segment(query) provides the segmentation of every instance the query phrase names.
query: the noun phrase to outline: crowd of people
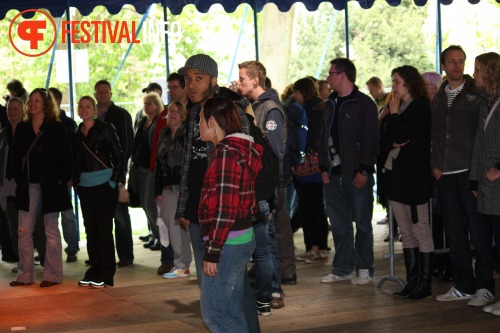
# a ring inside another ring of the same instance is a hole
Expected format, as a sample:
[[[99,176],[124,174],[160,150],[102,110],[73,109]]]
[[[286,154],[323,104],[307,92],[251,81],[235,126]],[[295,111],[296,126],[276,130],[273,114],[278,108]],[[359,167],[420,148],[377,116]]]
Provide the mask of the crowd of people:
[[[116,268],[133,265],[134,255],[129,205],[144,209],[149,235],[140,236],[145,248],[161,253],[157,273],[168,279],[189,277],[193,257],[199,289],[202,319],[211,331],[260,332],[258,315],[265,316],[286,305],[282,285],[297,284],[296,259],[311,265],[329,260],[328,234],[331,229],[334,247],[331,271],[319,280],[322,284],[348,280],[354,285],[370,285],[375,274],[372,224],[375,183],[378,202],[394,217],[394,233],[401,236],[407,284],[393,296],[415,301],[432,296],[432,278],[437,266],[436,246],[450,248],[446,269],[455,286],[435,300],[439,301],[467,300],[468,305],[482,307],[484,311],[500,316],[500,302],[494,303],[495,286],[493,265],[499,249],[494,240],[500,239],[500,55],[490,51],[475,58],[474,78],[464,74],[466,52],[455,44],[443,51],[439,60],[446,77],[434,72],[421,73],[409,64],[391,70],[391,93],[386,93],[381,80],[375,76],[365,83],[372,99],[356,85],[356,65],[347,58],[332,59],[326,81],[307,76],[292,83],[281,96],[273,89],[264,65],[256,60],[239,63],[239,79],[228,88],[218,85],[218,64],[209,56],[201,53],[187,58],[185,65],[167,77],[170,104],[163,106],[161,85],[152,82],[144,89],[143,106],[133,121],[129,112],[113,103],[111,84],[105,80],[96,81],[93,95],[82,96],[78,102],[79,126],[60,109],[62,97],[60,90],[37,88],[29,94],[18,79],[7,84],[6,108],[0,111],[0,238],[3,261],[17,262],[12,288],[35,283],[35,247],[44,270],[40,288],[63,283],[62,246],[58,223],[60,213],[68,263],[78,261],[78,229],[71,204],[71,186],[79,197],[85,230],[89,266],[78,284],[83,287],[101,288],[113,286]],[[293,232],[302,227],[306,253],[295,254]],[[430,222],[437,213],[447,241],[439,244]],[[126,186],[131,201],[118,200]],[[247,265],[252,259],[253,267],[247,272]],[[252,289],[249,279],[256,278]]]

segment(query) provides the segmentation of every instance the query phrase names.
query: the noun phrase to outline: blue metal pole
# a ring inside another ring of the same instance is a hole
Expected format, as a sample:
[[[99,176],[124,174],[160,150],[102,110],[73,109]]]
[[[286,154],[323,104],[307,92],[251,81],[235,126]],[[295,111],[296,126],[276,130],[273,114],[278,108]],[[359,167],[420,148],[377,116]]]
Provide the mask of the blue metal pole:
[[[66,35],[68,58],[68,76],[69,92],[69,96],[70,114],[72,119],[74,119],[74,102],[73,79],[72,54],[71,34],[69,29],[67,29],[67,37]],[[77,229],[78,235],[79,237],[80,232],[79,223],[78,198],[77,193],[73,191],[74,209],[75,218]],[[71,21],[70,6],[70,0],[67,0],[66,17],[67,21]],[[61,18],[62,21],[62,15]]]
[[[255,44],[255,48],[256,60],[259,61],[259,57],[258,38],[258,24],[257,15],[256,0],[252,1],[252,6],[254,18],[254,26]]]
[[[169,60],[169,51],[168,34],[166,33],[164,37],[165,39],[165,46],[166,66],[166,76],[167,78],[170,73]],[[168,19],[167,12],[167,0],[162,0],[163,13],[164,17],[164,23],[165,29],[167,26]]]
[[[436,13],[437,17],[436,24],[436,58],[435,63],[436,61],[435,68],[436,72],[441,73],[442,73],[440,63],[440,55],[442,51],[442,29],[441,31],[442,26],[441,15],[441,5],[440,0],[436,0],[437,4],[437,8]]]
[[[132,48],[133,44],[132,42],[131,42],[128,47],[126,52],[120,64],[116,74],[112,82],[112,86],[114,86],[116,82],[120,72]],[[143,16],[136,30],[135,35],[138,36],[142,27],[143,24],[146,19],[153,4],[149,6],[149,7],[145,14]]]
[[[57,42],[59,35],[61,24],[63,20],[62,17],[63,17],[65,13],[63,13],[60,18],[57,26],[56,35],[55,41],[52,49],[51,58],[48,70],[48,72],[45,85],[45,89],[48,89],[50,85],[50,80],[54,62],[57,44]]]
[[[239,33],[235,49],[233,56],[233,58],[229,73],[227,80],[227,84],[229,85],[232,75],[233,70],[235,65],[237,55],[243,32],[246,19],[250,7],[251,6],[247,5],[244,12],[239,31]]]
[[[349,58],[349,29],[348,10],[348,0],[345,0],[345,32],[346,50],[346,58]]]
[[[316,72],[315,77],[319,79],[319,76],[321,72],[326,55],[329,44],[330,43],[336,18],[338,11],[334,10],[328,33],[323,50],[319,64]]]

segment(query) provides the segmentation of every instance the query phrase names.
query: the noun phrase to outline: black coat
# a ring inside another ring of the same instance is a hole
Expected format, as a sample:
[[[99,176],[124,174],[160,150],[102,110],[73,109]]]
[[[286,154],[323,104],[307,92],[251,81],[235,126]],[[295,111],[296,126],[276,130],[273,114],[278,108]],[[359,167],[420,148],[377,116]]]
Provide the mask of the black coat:
[[[85,138],[81,130],[82,124],[80,124],[73,140],[73,151],[75,162],[74,183],[76,187],[80,181],[80,172],[92,172],[110,168],[114,169],[111,180],[118,183],[124,178],[125,162],[124,157],[116,131],[112,125],[96,119],[94,124]]]
[[[412,101],[404,112],[399,115],[393,114],[387,117],[387,134],[393,143],[403,143],[409,141],[406,145],[402,147],[396,159],[394,159],[392,169],[389,173],[389,178],[387,186],[387,192],[389,199],[406,205],[420,205],[428,202],[432,192],[432,181],[430,164],[431,132],[431,111],[430,106],[425,98],[419,98]]]
[[[58,121],[44,122],[40,128],[41,135],[32,148],[29,156],[38,162],[37,168],[40,175],[40,182],[42,197],[42,210],[43,214],[68,210],[72,207],[67,185],[72,176],[72,164],[70,150],[70,146],[63,125]],[[15,177],[17,186],[16,191],[16,204],[18,210],[29,211],[29,169],[26,161],[22,162],[36,137],[31,122],[22,122],[17,125],[14,138],[13,153],[14,151],[14,165]]]

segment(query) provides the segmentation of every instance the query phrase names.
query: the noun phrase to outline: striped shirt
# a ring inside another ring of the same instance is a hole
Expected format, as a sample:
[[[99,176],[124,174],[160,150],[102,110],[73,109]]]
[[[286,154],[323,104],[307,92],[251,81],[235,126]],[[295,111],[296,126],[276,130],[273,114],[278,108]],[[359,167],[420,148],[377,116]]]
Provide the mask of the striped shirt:
[[[464,81],[461,85],[454,89],[451,89],[449,85],[449,83],[445,88],[445,90],[447,98],[447,104],[448,108],[450,108],[454,99],[462,90],[464,86],[465,82],[465,79]]]

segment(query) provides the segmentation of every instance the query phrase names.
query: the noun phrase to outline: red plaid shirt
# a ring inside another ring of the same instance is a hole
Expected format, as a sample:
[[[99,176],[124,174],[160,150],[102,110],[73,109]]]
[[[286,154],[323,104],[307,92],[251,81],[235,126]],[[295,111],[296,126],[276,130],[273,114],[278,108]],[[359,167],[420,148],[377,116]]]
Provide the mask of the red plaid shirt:
[[[257,212],[258,208],[255,195],[255,180],[262,166],[261,160],[263,149],[260,145],[254,143],[252,138],[246,135],[238,133],[226,137],[217,144],[211,158],[208,170],[206,172],[202,189],[198,213],[202,234],[205,240],[205,261],[217,263],[221,252],[230,232],[252,228],[251,216]]]

